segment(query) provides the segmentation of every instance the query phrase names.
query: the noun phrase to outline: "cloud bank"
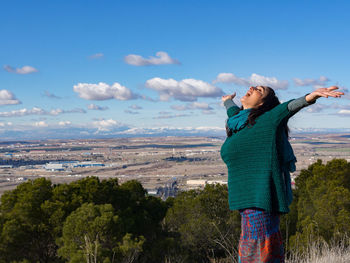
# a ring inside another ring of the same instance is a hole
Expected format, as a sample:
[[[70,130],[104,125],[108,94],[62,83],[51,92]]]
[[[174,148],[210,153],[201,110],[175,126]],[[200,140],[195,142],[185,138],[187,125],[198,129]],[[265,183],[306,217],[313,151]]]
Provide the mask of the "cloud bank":
[[[197,110],[195,109],[202,110],[202,113],[207,115],[212,114],[216,114],[213,112],[213,108],[206,103],[194,102],[193,103],[189,103],[185,105],[172,105],[171,108],[178,111],[193,110]]]
[[[19,110],[15,110],[7,112],[0,112],[0,117],[19,117],[31,115],[47,115],[56,116],[61,114],[70,113],[85,113],[87,112],[83,109],[77,108],[70,110],[65,110],[57,108],[50,111],[47,111],[41,108],[37,107],[33,107],[32,109],[28,109],[24,108]]]
[[[172,79],[168,79],[154,78],[146,81],[146,87],[153,90],[157,91],[159,93],[159,97],[161,101],[167,101],[171,98],[182,101],[196,101],[198,97],[210,97],[215,98],[223,95],[223,90],[203,81],[194,79],[186,79],[179,81]]]
[[[155,117],[152,118],[155,119],[169,119],[183,117],[187,117],[192,115],[186,114],[164,114],[161,112],[160,111],[159,116]]]
[[[289,84],[288,81],[284,80],[278,80],[277,78],[273,77],[267,77],[259,75],[255,73],[254,73],[248,78],[242,78],[238,77],[232,73],[220,73],[213,82],[214,83],[232,83],[241,86],[245,86],[245,87],[261,85],[265,86],[269,86],[273,88],[274,89],[283,89],[281,90],[287,89]]]
[[[328,78],[324,76],[320,76],[320,78],[318,79],[304,79],[294,78],[294,84],[297,86],[322,86],[326,85],[326,84],[329,80]]]
[[[156,57],[150,57],[147,59],[139,55],[132,54],[125,56],[124,60],[127,64],[137,66],[159,65],[170,64],[180,64],[178,60],[171,58],[166,52],[160,51],[156,53]]]
[[[340,110],[338,113],[339,115],[348,116],[350,117],[350,110],[349,110],[343,109],[345,110]]]

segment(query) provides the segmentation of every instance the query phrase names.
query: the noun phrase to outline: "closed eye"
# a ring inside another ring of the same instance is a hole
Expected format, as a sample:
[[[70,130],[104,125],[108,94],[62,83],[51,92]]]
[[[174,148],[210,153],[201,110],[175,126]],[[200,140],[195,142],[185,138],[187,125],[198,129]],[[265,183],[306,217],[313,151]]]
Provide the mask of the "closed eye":
[[[264,88],[260,86],[259,86],[255,89],[258,91],[262,94],[264,94],[265,88]]]

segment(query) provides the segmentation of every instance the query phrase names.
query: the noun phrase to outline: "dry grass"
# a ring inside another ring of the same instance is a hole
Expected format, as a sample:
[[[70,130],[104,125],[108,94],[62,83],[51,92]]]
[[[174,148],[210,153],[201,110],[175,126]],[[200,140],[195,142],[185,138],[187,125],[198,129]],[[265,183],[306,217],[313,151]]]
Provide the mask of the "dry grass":
[[[290,255],[288,260],[286,260],[286,263],[350,263],[350,249],[349,245],[350,238],[341,240],[337,245],[329,245],[325,242],[319,241],[321,242],[315,242],[309,246],[304,254],[294,253]]]
[[[346,237],[345,239],[344,237],[339,241],[330,245],[323,241],[319,241],[311,243],[304,253],[293,252],[289,254],[285,262],[288,263],[350,263],[350,238]],[[233,255],[230,257],[219,259],[212,258],[210,262],[215,263],[238,263],[238,258],[237,251],[234,251]]]

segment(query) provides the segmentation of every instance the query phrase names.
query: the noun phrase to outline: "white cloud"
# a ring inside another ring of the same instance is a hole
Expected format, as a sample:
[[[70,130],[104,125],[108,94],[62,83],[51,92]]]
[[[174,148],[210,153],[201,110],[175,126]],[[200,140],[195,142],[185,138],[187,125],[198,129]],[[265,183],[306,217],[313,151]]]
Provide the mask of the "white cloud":
[[[134,104],[134,105],[129,106],[129,108],[136,110],[142,109],[142,107],[138,105]]]
[[[165,111],[161,111],[157,113],[160,115],[167,115],[171,114],[171,112]]]
[[[15,68],[9,65],[4,65],[4,69],[8,72],[18,74],[29,74],[34,73],[39,71],[35,68],[30,66],[24,66],[21,68]]]
[[[33,109],[28,109],[24,108],[19,110],[15,110],[8,112],[0,112],[0,117],[16,117],[30,115],[42,115],[46,113],[43,109],[35,107],[31,108]]]
[[[315,104],[313,105],[312,105],[308,107],[307,107],[306,111],[310,113],[317,113],[322,111],[328,107],[328,108],[330,107],[324,104]]]
[[[159,100],[155,99],[154,99],[148,96],[144,95],[139,95],[139,99],[140,97],[141,99],[153,102],[157,102]]]
[[[58,115],[63,113],[63,110],[58,108],[56,109],[54,109],[50,111],[50,115]]]
[[[88,100],[106,100],[110,99],[125,100],[129,100],[137,98],[138,96],[132,93],[132,91],[116,82],[112,86],[102,82],[97,84],[79,83],[73,87],[74,92],[78,93],[79,97]]]
[[[188,110],[189,109],[187,105],[172,105],[171,108],[175,110],[180,111]]]
[[[109,131],[114,128],[119,127],[120,125],[118,122],[112,119],[107,119],[109,120],[105,120],[95,121],[92,123],[94,127],[98,129],[98,131]]]
[[[201,126],[203,127],[199,127],[195,128],[195,130],[200,131],[206,131],[204,132],[213,131],[223,131],[226,129],[223,127],[213,127]]]
[[[85,110],[80,108],[76,108],[71,110],[65,110],[57,108],[58,109],[54,109],[49,112],[48,115],[57,115],[65,113],[86,113],[86,111]]]
[[[54,94],[49,92],[50,91],[44,91],[44,96],[49,97],[47,98],[60,99],[63,97],[60,97]]]
[[[21,102],[17,99],[13,93],[7,90],[3,89],[4,90],[0,90],[0,105],[6,105],[21,104]]]
[[[288,81],[283,80],[281,81],[274,77],[267,77],[259,75],[255,73],[254,73],[247,79],[238,77],[232,73],[219,73],[217,77],[213,82],[214,83],[219,83],[217,82],[226,83],[233,83],[240,86],[256,86],[258,85],[269,86],[274,89],[287,89],[288,85]]]
[[[336,103],[328,104],[317,103],[307,107],[306,111],[310,113],[316,113],[320,112],[324,110],[341,110],[337,113],[344,114],[349,110],[350,110],[350,105],[345,105]]]
[[[145,135],[159,135],[157,136],[172,135],[176,136],[179,135],[192,135],[196,134],[201,135],[219,135],[223,136],[224,134],[225,128],[221,127],[196,127],[198,128],[190,127],[156,127],[152,128],[129,128],[129,129],[118,132],[118,134],[123,135],[125,134],[130,135],[135,135],[139,136],[140,134]]]
[[[206,115],[211,115],[216,113],[212,110],[202,110],[202,113]]]
[[[345,105],[336,103],[334,103],[330,105],[331,108],[336,109],[341,109],[350,110],[350,106],[349,104]]]
[[[178,60],[171,58],[166,52],[160,51],[156,53],[156,57],[150,57],[147,59],[139,55],[132,54],[125,56],[124,61],[128,64],[136,66],[158,65],[169,64],[180,64]]]
[[[98,53],[94,54],[88,57],[91,59],[99,59],[105,56],[104,55],[103,53]]]
[[[33,125],[36,127],[48,127],[48,124],[44,121],[38,121],[40,122],[35,122]]]
[[[350,110],[347,110],[343,109],[345,110],[340,110],[338,113],[338,114],[346,116],[350,116]]]
[[[293,79],[296,86],[316,86],[315,88],[319,87],[323,87],[329,80],[328,78],[324,76],[320,76],[320,78],[318,79],[303,79],[295,78]]]
[[[12,126],[12,122],[6,122],[8,123],[4,122],[0,122],[0,127],[5,127]]]
[[[133,114],[136,115],[134,114],[139,114],[139,112],[128,110],[124,110],[125,113],[129,114]]]
[[[155,117],[152,118],[155,119],[169,119],[181,117],[187,117],[192,115],[186,114],[167,114],[159,113],[159,116]]]
[[[57,124],[60,126],[67,126],[71,125],[71,122],[69,121],[61,121]]]
[[[172,109],[180,111],[189,110],[197,109],[202,110],[203,113],[206,114],[213,114],[212,110],[214,109],[206,103],[194,102],[193,103],[189,103],[185,105],[175,105],[171,106]]]
[[[341,96],[343,97],[341,98],[350,99],[350,94],[349,89],[348,89],[345,87],[340,87],[339,91],[343,92],[345,94]]]
[[[172,79],[168,79],[154,78],[146,81],[146,88],[152,89],[158,92],[160,100],[167,101],[171,98],[182,101],[196,101],[198,97],[218,97],[224,94],[221,89],[203,81],[194,79],[186,79],[179,81]]]
[[[210,110],[214,109],[207,104],[207,103],[194,102],[189,105],[192,109]]]
[[[105,107],[94,104],[90,104],[87,106],[89,110],[97,110],[102,111],[107,110],[110,108],[106,106]]]
[[[55,116],[60,114],[69,113],[86,113],[86,111],[82,109],[78,108],[70,110],[56,109],[50,110],[52,111],[47,111],[43,109],[36,107],[31,108],[33,109],[28,109],[24,108],[19,110],[15,110],[7,112],[0,112],[0,117],[18,117],[32,115],[51,115]]]

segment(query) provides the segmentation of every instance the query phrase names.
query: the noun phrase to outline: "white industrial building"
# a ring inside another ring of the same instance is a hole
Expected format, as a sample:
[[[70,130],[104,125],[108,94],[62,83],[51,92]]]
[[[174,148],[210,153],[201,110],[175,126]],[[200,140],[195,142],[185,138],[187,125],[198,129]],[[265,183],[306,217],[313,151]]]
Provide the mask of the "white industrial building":
[[[65,169],[65,168],[62,163],[53,163],[52,162],[45,164],[44,167],[46,170],[53,171],[64,171]]]
[[[193,179],[191,180],[187,180],[186,184],[192,188],[192,189],[195,188],[203,187],[207,184],[222,184],[227,185],[227,181],[221,180],[210,180],[196,179],[198,180]]]
[[[106,166],[102,163],[100,163],[88,161],[83,162],[73,161],[63,161],[61,162],[51,162],[47,163],[42,167],[45,169],[51,171],[63,171],[67,169],[68,168],[87,167],[101,167]]]

